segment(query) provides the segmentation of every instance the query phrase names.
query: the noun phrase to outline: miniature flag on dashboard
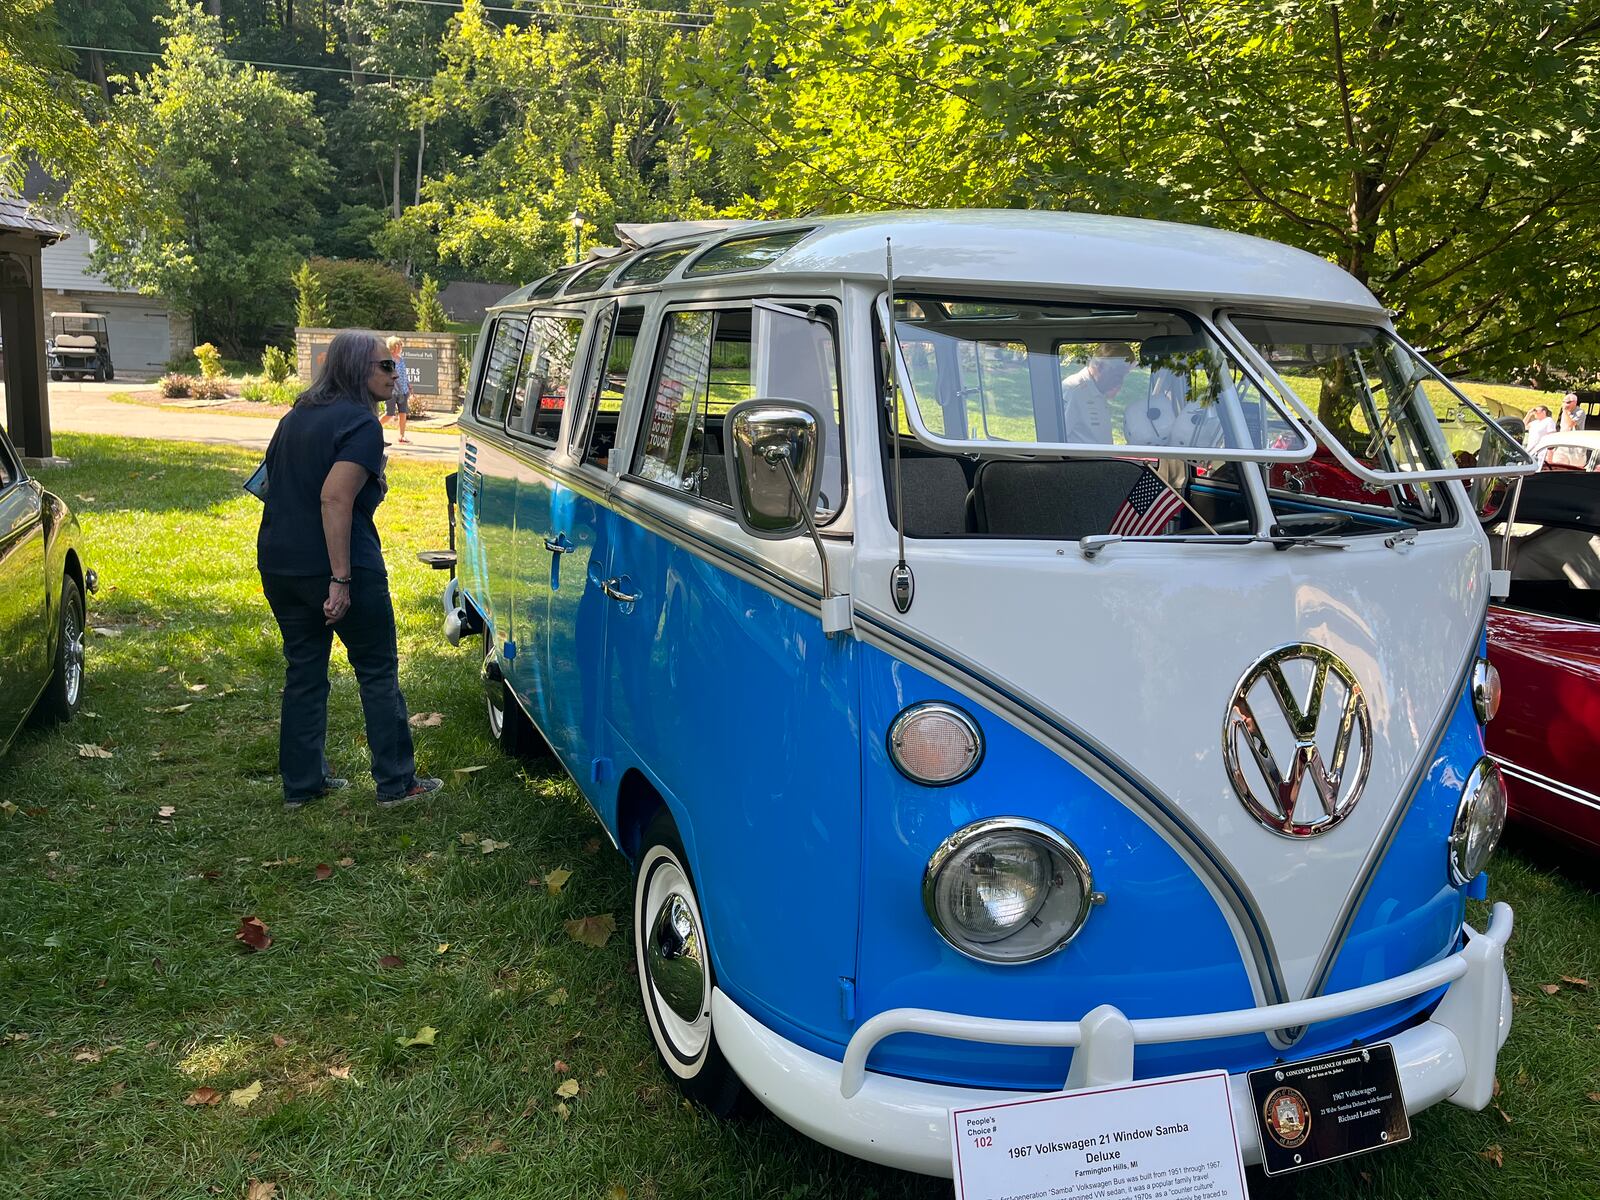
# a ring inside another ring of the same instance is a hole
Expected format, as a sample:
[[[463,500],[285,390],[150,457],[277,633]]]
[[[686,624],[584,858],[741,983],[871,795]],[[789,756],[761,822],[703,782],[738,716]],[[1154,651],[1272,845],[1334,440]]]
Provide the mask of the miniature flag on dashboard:
[[[1165,485],[1158,475],[1146,468],[1133,486],[1114,517],[1109,533],[1127,536],[1151,535],[1160,534],[1182,509],[1182,500],[1174,490]]]

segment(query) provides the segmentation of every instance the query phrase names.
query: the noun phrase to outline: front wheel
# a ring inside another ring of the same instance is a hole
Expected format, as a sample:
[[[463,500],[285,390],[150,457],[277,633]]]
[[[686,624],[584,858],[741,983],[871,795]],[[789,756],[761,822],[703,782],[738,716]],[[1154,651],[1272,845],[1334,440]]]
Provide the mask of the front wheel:
[[[685,1096],[721,1117],[737,1112],[746,1094],[744,1086],[725,1059],[716,1040],[710,1005],[714,978],[700,907],[679,834],[669,812],[664,807],[653,819],[644,836],[635,879],[634,934],[636,965],[647,1023],[658,1055]]]
[[[77,713],[81,700],[84,675],[84,651],[85,605],[82,592],[76,580],[69,574],[63,579],[58,618],[57,642],[51,680],[43,699],[42,712],[47,719],[62,722],[70,721]]]
[[[505,682],[486,682],[486,712],[489,731],[504,753],[516,758],[529,758],[540,757],[545,748],[542,737],[521,709]],[[484,635],[484,671],[488,671],[490,664],[495,662],[491,632],[486,629]]]

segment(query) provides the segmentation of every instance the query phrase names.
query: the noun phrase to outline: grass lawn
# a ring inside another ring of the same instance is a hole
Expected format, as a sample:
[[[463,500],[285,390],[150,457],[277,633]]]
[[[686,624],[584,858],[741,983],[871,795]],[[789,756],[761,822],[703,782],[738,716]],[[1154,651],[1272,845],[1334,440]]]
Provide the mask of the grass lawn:
[[[46,479],[78,509],[102,588],[92,607],[87,710],[72,728],[24,733],[0,769],[0,868],[0,1199],[244,1196],[251,1179],[276,1183],[279,1196],[404,1198],[949,1197],[949,1185],[867,1166],[816,1146],[766,1114],[724,1124],[684,1105],[652,1057],[631,972],[628,870],[566,778],[523,770],[489,743],[476,687],[476,643],[452,650],[437,633],[439,576],[415,563],[414,551],[444,543],[441,469],[397,462],[381,517],[401,626],[403,682],[413,713],[442,713],[442,724],[417,730],[420,766],[448,781],[443,797],[391,813],[374,809],[353,679],[337,654],[329,754],[354,783],[341,797],[292,816],[281,812],[275,769],[280,646],[252,566],[257,503],[238,489],[256,459],[221,447],[61,435],[56,444],[74,463]],[[1500,1107],[1478,1115],[1443,1106],[1416,1119],[1413,1144],[1275,1183],[1251,1175],[1256,1197],[1597,1197],[1600,1186],[1600,986],[1600,900],[1568,875],[1504,854],[1492,872],[1491,894],[1516,904],[1520,924],[1510,950],[1518,1024],[1502,1057]],[[572,940],[563,922],[612,913],[619,930],[599,949]],[[247,915],[268,924],[271,948],[247,954],[233,935]],[[431,1048],[397,1045],[427,1025],[438,1032]],[[542,882],[558,867],[573,873],[556,896]],[[204,1087],[222,1093],[216,1105],[185,1103]],[[1564,975],[1592,981],[1544,993]],[[79,744],[102,747],[111,757],[80,757]]]

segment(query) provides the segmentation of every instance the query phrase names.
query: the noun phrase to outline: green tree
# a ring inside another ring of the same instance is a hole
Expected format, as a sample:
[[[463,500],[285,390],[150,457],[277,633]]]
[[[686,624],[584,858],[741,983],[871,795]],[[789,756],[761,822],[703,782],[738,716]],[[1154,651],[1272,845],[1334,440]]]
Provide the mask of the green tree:
[[[391,250],[436,241],[438,256],[494,279],[526,279],[570,259],[572,211],[581,211],[587,222],[586,239],[610,239],[613,223],[708,215],[739,193],[726,187],[716,169],[695,161],[668,89],[667,66],[686,49],[681,23],[634,0],[621,0],[606,22],[551,14],[524,25],[491,23],[480,0],[468,0],[449,28],[441,49],[443,63],[421,108],[430,126],[453,119],[470,127],[480,151],[436,167],[422,187],[422,203],[407,209],[383,243]]]
[[[383,263],[359,260],[336,260],[313,258],[310,264],[327,296],[327,325],[337,328],[355,327],[382,330],[404,330],[412,328],[415,320],[414,296],[411,284],[401,272]]]
[[[97,249],[96,265],[120,285],[158,294],[194,313],[199,336],[214,338],[232,353],[290,314],[290,274],[308,249],[307,229],[315,220],[315,200],[327,171],[320,155],[324,134],[307,95],[289,90],[273,75],[226,61],[220,24],[197,5],[174,0],[165,28],[162,60],[113,103],[114,126],[126,151],[111,150],[113,159],[138,154],[153,207]]]
[[[296,325],[303,328],[329,328],[328,302],[326,292],[310,261],[301,264],[292,277],[292,282],[296,290]]]
[[[1526,369],[1529,363],[1575,364],[1594,354],[1600,315],[1600,6],[1593,0],[1451,0],[1431,5],[1313,0],[1002,0],[914,0],[866,5],[772,0],[731,6],[679,73],[706,154],[730,143],[759,165],[764,187],[740,206],[745,212],[969,205],[1067,208],[1179,219],[1252,232],[1301,246],[1337,262],[1367,284],[1446,369]]]
[[[414,301],[416,331],[435,332],[442,330],[449,319],[439,298],[439,283],[430,275],[424,275],[419,291]]]

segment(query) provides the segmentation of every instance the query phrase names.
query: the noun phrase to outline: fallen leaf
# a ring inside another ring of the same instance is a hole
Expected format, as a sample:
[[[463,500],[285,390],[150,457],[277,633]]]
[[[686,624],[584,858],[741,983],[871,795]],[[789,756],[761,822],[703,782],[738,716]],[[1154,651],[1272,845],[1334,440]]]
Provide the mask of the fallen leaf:
[[[570,1109],[565,1102],[558,1102],[555,1106],[554,1110],[560,1119],[564,1121],[568,1120],[570,1116]]]
[[[546,1004],[553,1007],[565,1004],[568,999],[568,995],[567,990],[563,987],[559,987],[546,996]]]
[[[106,1096],[113,1098],[120,1097],[126,1089],[126,1082],[120,1081],[111,1086],[107,1091]]]
[[[1500,1079],[1496,1075],[1493,1080],[1492,1093],[1492,1097],[1497,1099],[1500,1096],[1502,1088]]]
[[[1562,982],[1573,986],[1585,988],[1589,987],[1589,981],[1585,978],[1563,975],[1559,977]]]
[[[78,715],[82,718],[89,719],[98,719],[100,714],[99,713],[86,710],[80,710]]]
[[[464,846],[470,846],[476,844],[478,840],[478,836],[475,831],[466,831],[458,834],[458,842]]]
[[[12,1043],[19,1043],[28,1041],[31,1035],[25,1032],[10,1032],[5,1035],[5,1040]]]
[[[606,1195],[608,1200],[628,1200],[629,1193],[625,1187],[619,1184],[613,1184],[608,1189]]]
[[[0,811],[3,811],[8,817],[13,815],[18,811],[18,807],[10,800],[0,801]]]
[[[1559,992],[1560,988],[1559,984],[1546,984],[1539,985],[1539,989],[1546,995],[1554,995]]]
[[[584,842],[583,849],[584,853],[588,854],[592,854],[598,851],[601,845],[601,841],[599,837],[591,837]]]
[[[381,957],[378,964],[380,968],[389,969],[396,968],[404,965],[404,958],[393,954]]]
[[[332,866],[326,863],[318,863],[314,869],[314,882],[322,882],[331,878],[334,872]]]
[[[175,806],[166,805],[158,808],[156,816],[158,820],[169,822],[174,818],[176,811]]]
[[[486,855],[509,847],[511,843],[497,841],[491,838],[485,838],[479,843],[480,849],[482,854]]]
[[[222,1093],[218,1090],[208,1086],[195,1089],[183,1102],[185,1106],[195,1107],[216,1105],[222,1100]]]
[[[402,1048],[419,1047],[431,1047],[435,1045],[437,1030],[430,1026],[422,1026],[414,1037],[396,1037],[396,1044]]]
[[[570,1066],[563,1060],[557,1059],[553,1065],[553,1071],[559,1075],[564,1075],[570,1073]]]
[[[536,888],[544,886],[544,880],[535,875],[525,879],[525,884],[530,887]]]
[[[564,1099],[575,1098],[581,1090],[579,1082],[574,1079],[568,1079],[559,1084],[555,1091],[556,1095]]]
[[[465,767],[455,768],[453,773],[457,775],[469,775],[487,769],[486,764],[478,764]]]
[[[1591,1101],[1591,1102],[1600,1103],[1600,1092],[1591,1092],[1587,1094],[1587,1099]]]
[[[1503,1167],[1504,1161],[1504,1154],[1500,1144],[1493,1144],[1481,1152],[1479,1156],[1492,1163],[1498,1168]]]
[[[248,1183],[245,1195],[245,1200],[274,1200],[277,1196],[277,1185],[273,1182],[262,1181],[252,1178]]]
[[[77,744],[76,748],[79,757],[86,759],[110,759],[114,757],[113,752],[98,745],[90,744]]]
[[[99,1051],[93,1050],[81,1051],[74,1055],[73,1061],[80,1063],[99,1063],[102,1059],[102,1055]]]
[[[355,859],[348,857],[339,859],[337,865],[342,868],[349,868],[355,866]]]
[[[208,685],[203,683],[186,685],[186,690],[192,693],[199,693],[205,691]]]
[[[350,1079],[351,1069],[348,1065],[334,1065],[327,1068],[328,1074],[332,1077],[340,1079]]]
[[[551,896],[557,896],[572,876],[572,872],[564,868],[558,868],[546,874],[545,887]]]
[[[230,1091],[228,1098],[230,1105],[246,1108],[252,1104],[260,1097],[262,1090],[262,1085],[259,1079],[244,1087]]]
[[[122,634],[122,630],[118,628],[109,626],[91,626],[91,631],[98,635],[108,637],[120,637]]]
[[[570,937],[582,944],[596,948],[603,947],[617,928],[614,916],[610,914],[603,914],[598,916],[591,916],[565,921],[564,928]]]
[[[166,665],[162,665],[155,668],[154,674],[161,674],[168,673],[171,668]]]
[[[272,943],[272,939],[264,922],[253,916],[242,918],[239,929],[235,933],[235,938],[244,944],[250,952],[266,950]]]
[[[408,723],[412,728],[435,727],[442,725],[444,719],[443,714],[436,712],[428,713],[414,713],[408,718]]]
[[[450,949],[450,943],[446,942],[440,942],[436,948],[436,954],[442,955]]]
[[[521,1118],[525,1119],[531,1116],[537,1110],[538,1102],[531,1098],[526,1104],[520,1114]]]
[[[271,1039],[274,1046],[280,1049],[285,1048],[288,1044],[288,1039],[280,1035],[274,1034]]]
[[[1503,1119],[1508,1124],[1512,1123],[1512,1119],[1508,1113],[1503,1108],[1497,1104],[1493,1105],[1495,1110]]]

